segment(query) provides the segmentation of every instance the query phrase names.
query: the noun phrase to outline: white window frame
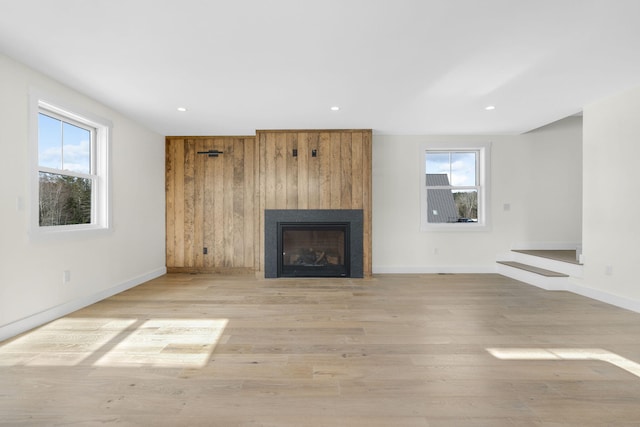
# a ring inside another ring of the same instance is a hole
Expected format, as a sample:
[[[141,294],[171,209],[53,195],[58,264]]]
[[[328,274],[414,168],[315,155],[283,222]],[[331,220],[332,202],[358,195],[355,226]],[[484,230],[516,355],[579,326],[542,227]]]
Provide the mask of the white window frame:
[[[31,237],[36,238],[51,236],[98,233],[110,230],[111,224],[110,159],[110,152],[112,123],[108,120],[72,106],[67,103],[54,100],[50,97],[32,89],[30,93],[30,155],[31,165],[30,170],[31,180],[29,226],[29,233]],[[88,174],[66,171],[61,171],[64,175],[88,178],[92,180],[91,223],[87,224],[59,225],[55,226],[41,226],[39,220],[39,203],[40,199],[39,180],[40,172],[60,173],[60,170],[43,167],[39,166],[38,135],[38,121],[40,112],[56,118],[94,130],[94,136],[92,143],[91,161],[92,171]]]
[[[491,142],[485,143],[429,143],[421,144],[420,149],[420,187],[421,231],[487,231],[490,227],[490,160]],[[477,186],[468,189],[478,188],[478,222],[444,223],[428,223],[427,188],[433,188],[432,186],[427,187],[426,178],[426,153],[430,151],[437,152],[478,152],[476,163],[478,179]]]

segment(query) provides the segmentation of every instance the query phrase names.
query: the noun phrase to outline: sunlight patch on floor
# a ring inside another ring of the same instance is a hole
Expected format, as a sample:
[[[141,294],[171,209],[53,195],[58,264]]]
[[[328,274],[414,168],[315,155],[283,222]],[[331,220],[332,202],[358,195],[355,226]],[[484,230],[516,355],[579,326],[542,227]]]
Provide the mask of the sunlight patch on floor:
[[[76,366],[80,365],[122,367],[154,366],[159,367],[202,367],[208,362],[228,323],[228,319],[148,319],[126,318],[62,318],[24,334],[0,346],[0,366]]]
[[[227,319],[152,319],[145,322],[132,333],[120,341],[93,364],[97,366],[147,366],[170,367],[202,367],[207,363],[227,324]]]
[[[640,364],[609,351],[598,348],[487,348],[486,350],[496,358],[504,360],[567,360],[571,361],[592,360],[604,361],[627,371],[635,376],[640,377]]]

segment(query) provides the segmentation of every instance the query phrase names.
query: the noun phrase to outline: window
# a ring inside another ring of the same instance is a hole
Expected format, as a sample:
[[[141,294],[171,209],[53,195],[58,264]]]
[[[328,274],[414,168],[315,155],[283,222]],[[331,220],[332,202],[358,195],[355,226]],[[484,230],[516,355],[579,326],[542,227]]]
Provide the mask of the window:
[[[32,203],[32,231],[42,233],[72,230],[91,230],[108,228],[109,223],[108,176],[108,148],[110,124],[105,120],[77,113],[45,101],[38,99],[32,101],[32,128],[34,175],[32,190],[34,195]]]
[[[466,230],[483,228],[487,226],[488,212],[487,205],[488,195],[487,174],[489,145],[484,144],[455,148],[431,146],[424,148],[422,160],[423,164],[421,210],[422,208],[422,230],[437,229],[462,229]]]
[[[54,226],[92,223],[92,191],[98,178],[91,154],[95,152],[95,129],[42,109],[38,116],[39,218],[39,226]]]

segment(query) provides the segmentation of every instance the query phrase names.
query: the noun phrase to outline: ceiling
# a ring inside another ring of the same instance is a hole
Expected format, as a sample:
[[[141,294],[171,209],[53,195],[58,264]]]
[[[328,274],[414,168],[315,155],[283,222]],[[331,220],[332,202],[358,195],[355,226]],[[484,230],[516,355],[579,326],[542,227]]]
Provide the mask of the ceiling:
[[[339,128],[372,128],[376,134],[519,134],[580,112],[585,105],[607,96],[640,85],[640,0],[169,0],[0,0],[0,51],[109,106],[162,135],[253,135],[256,129]]]

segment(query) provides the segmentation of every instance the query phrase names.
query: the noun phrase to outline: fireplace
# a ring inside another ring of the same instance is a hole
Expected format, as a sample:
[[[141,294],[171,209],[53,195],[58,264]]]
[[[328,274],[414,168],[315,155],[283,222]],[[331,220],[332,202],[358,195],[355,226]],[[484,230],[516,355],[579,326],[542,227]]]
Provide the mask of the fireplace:
[[[265,210],[265,278],[281,277],[363,277],[363,210]]]
[[[279,277],[348,277],[350,273],[350,263],[348,239],[350,232],[350,227],[348,223],[279,223],[277,253],[278,259],[277,268]]]

